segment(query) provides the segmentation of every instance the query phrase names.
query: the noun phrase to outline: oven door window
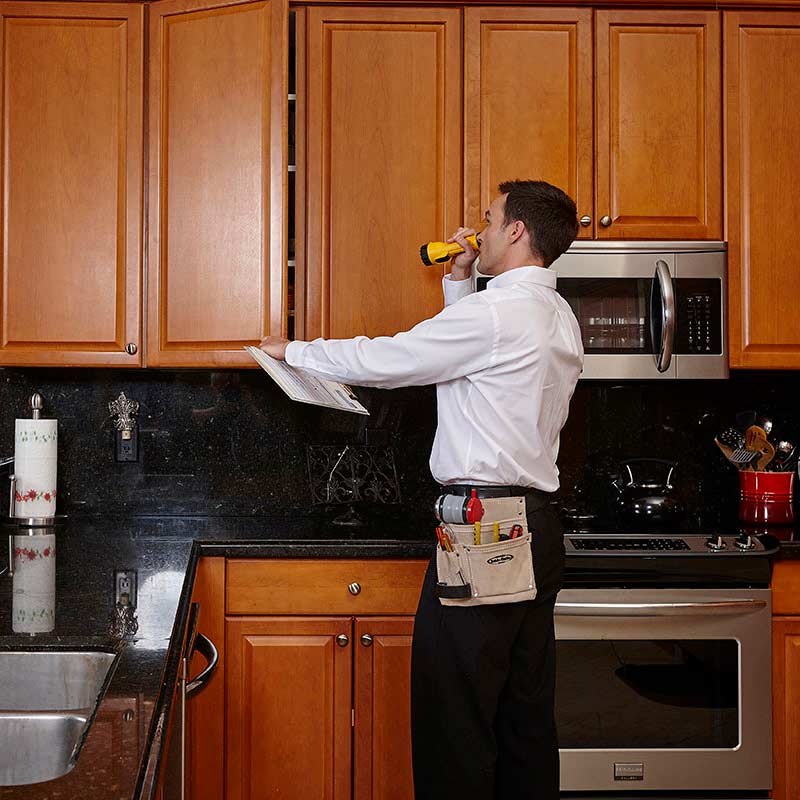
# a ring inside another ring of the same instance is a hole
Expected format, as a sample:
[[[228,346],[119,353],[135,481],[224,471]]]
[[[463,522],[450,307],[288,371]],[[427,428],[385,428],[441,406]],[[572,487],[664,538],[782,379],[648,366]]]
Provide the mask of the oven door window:
[[[633,749],[683,749],[688,748],[727,749],[739,746],[739,644],[734,640],[582,641],[559,640],[557,644],[558,672],[556,709],[559,744],[564,749],[610,748]]]
[[[558,291],[569,303],[579,324],[586,354],[650,354],[654,353],[649,322],[649,310],[652,282],[652,278],[601,278],[595,279],[558,277]]]

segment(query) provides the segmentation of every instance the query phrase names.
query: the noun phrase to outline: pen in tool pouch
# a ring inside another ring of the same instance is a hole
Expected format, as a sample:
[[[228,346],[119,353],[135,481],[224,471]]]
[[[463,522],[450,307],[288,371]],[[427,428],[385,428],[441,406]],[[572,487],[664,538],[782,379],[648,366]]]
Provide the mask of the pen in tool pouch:
[[[500,542],[499,522],[493,522],[493,539],[494,543]]]
[[[474,523],[474,536],[473,540],[475,545],[481,545],[481,524],[479,520]]]

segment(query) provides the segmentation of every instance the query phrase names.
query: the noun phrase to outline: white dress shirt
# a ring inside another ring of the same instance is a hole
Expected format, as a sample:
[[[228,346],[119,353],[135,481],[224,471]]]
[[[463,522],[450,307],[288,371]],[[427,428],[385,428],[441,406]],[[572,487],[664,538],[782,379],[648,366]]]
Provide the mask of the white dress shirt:
[[[490,280],[485,291],[474,293],[471,280],[443,280],[445,308],[435,316],[396,336],[289,343],[285,357],[289,364],[344,383],[385,388],[437,384],[438,424],[430,460],[431,473],[440,484],[513,485],[553,492],[559,487],[557,463],[559,434],[567,418],[569,403],[583,365],[583,348],[578,324],[568,303],[556,292],[556,274],[540,266],[514,268]]]

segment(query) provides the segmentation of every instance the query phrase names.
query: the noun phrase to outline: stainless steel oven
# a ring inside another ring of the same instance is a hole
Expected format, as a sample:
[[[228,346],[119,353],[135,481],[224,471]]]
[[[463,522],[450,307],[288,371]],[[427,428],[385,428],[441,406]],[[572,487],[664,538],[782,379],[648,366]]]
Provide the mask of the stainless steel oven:
[[[558,290],[571,305],[581,328],[585,352],[583,378],[649,379],[662,378],[724,378],[728,376],[728,359],[726,315],[726,244],[722,242],[684,242],[578,241],[550,267],[558,274]]]
[[[561,784],[563,792],[681,792],[681,798],[709,791],[763,792],[771,788],[771,602],[769,589],[623,588],[562,589],[555,608],[558,666],[556,711],[561,757]]]

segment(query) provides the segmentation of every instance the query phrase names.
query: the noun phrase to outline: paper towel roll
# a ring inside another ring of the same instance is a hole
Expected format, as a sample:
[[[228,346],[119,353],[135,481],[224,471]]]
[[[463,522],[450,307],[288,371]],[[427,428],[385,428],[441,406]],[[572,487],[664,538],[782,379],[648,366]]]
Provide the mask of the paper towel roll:
[[[15,517],[51,517],[55,515],[56,503],[57,457],[57,419],[17,419],[15,425],[15,456],[14,471],[16,478]]]
[[[12,595],[12,630],[16,633],[41,633],[55,630],[55,534],[14,535],[14,569]]]

